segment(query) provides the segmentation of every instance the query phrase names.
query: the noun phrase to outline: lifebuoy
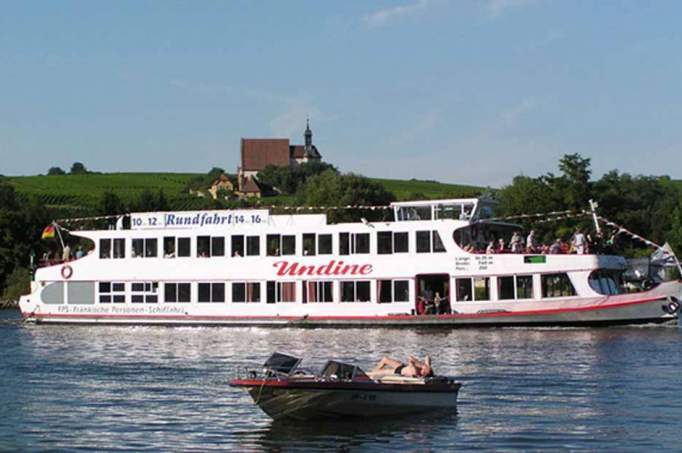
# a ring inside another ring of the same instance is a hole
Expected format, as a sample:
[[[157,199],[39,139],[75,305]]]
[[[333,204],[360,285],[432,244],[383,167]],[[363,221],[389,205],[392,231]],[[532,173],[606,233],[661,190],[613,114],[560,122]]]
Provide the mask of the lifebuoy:
[[[68,279],[72,277],[73,271],[72,267],[68,265],[64,265],[66,266],[62,266],[61,271],[61,275],[64,279]]]

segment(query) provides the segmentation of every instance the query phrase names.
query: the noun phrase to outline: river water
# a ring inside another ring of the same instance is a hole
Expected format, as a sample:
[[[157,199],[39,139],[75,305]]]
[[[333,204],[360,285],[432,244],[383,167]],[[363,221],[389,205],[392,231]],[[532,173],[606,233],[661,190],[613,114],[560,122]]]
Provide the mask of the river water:
[[[314,450],[353,451],[587,450],[630,451],[680,451],[682,447],[682,329],[672,326],[590,328],[455,330],[198,328],[78,326],[38,326],[21,324],[15,312],[0,312],[0,383],[0,451],[57,450],[309,451]],[[316,369],[330,357],[359,363],[366,369],[383,355],[432,354],[437,373],[457,376],[463,383],[457,412],[368,421],[323,421],[300,424],[275,423],[253,405],[246,392],[228,387],[228,376],[237,367],[261,362],[274,350],[306,357],[305,363]]]

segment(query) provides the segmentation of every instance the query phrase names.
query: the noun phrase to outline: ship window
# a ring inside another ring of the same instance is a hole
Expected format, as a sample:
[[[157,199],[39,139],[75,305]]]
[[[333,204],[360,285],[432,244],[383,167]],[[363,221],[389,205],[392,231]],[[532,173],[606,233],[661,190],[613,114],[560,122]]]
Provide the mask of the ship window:
[[[167,302],[177,302],[177,284],[173,283],[166,283],[164,286],[164,301]]]
[[[175,237],[163,237],[163,254],[164,258],[175,258],[176,254],[175,243],[176,240]]]
[[[472,278],[457,278],[455,287],[456,291],[456,301],[473,301],[473,293]]]
[[[306,233],[302,235],[303,256],[312,256],[316,255],[316,251],[315,234],[313,233]]]
[[[280,243],[281,239],[280,235],[267,235],[266,240],[266,252],[267,256],[281,256],[281,245]]]
[[[515,299],[514,276],[505,276],[503,277],[498,277],[498,299],[502,300],[506,300]]]
[[[232,302],[260,302],[260,282],[232,282]]]
[[[417,253],[431,253],[431,231],[416,231],[416,241]]]
[[[131,284],[131,301],[134,303],[158,303],[158,282],[136,282]]]
[[[196,257],[210,257],[210,236],[197,236],[197,244]]]
[[[393,235],[390,231],[388,232],[377,232],[377,248],[378,254],[393,254]]]
[[[350,234],[348,233],[339,233],[339,254],[342,255],[348,255],[350,252]]]
[[[164,286],[164,301],[168,303],[189,303],[191,300],[191,283],[166,283]]]
[[[340,255],[357,254],[368,254],[370,247],[370,237],[369,233],[340,233],[339,238]]]
[[[433,252],[436,253],[441,253],[446,251],[444,245],[438,232],[438,231],[434,230],[432,233],[433,237]]]
[[[113,257],[116,259],[121,259],[125,258],[125,239],[122,238],[118,238],[113,240]]]
[[[379,303],[401,302],[405,302],[409,301],[409,280],[377,280],[377,298]]]
[[[282,245],[281,249],[282,251],[282,255],[294,255],[296,251],[295,250],[295,243],[296,235],[282,235]]]
[[[220,303],[225,302],[225,283],[198,283],[198,302],[209,302]]]
[[[368,254],[370,251],[370,237],[369,233],[358,233],[354,235],[355,237],[355,254]]]
[[[556,274],[546,274],[541,276],[542,288],[542,294],[543,298],[564,297],[575,296],[576,294],[575,290],[567,274],[565,273],[560,273]]]
[[[197,257],[201,257],[224,256],[225,252],[225,238],[221,236],[209,237],[211,236],[197,236]]]
[[[443,243],[438,231],[434,230],[430,231],[416,231],[417,253],[441,253],[446,251]]]
[[[533,292],[533,277],[530,275],[526,275],[524,276],[516,276],[516,291],[517,299],[531,299],[534,297]]]
[[[266,290],[267,292],[266,299],[267,303],[284,302],[295,302],[296,298],[296,293],[295,282],[282,282],[268,281]]]
[[[408,233],[404,232],[377,232],[377,248],[378,254],[382,254],[403,253],[408,252]]]
[[[332,286],[333,286],[331,281],[303,281],[303,303],[329,302],[333,302]]]
[[[477,277],[471,278],[467,277],[465,278],[457,278],[455,284],[455,300],[459,302],[468,301],[486,301],[490,300],[490,292],[489,277]]]
[[[147,238],[145,239],[132,239],[132,250],[131,257],[157,257],[157,238]]]
[[[238,257],[245,256],[244,251],[244,235],[233,235],[231,238],[231,255],[234,257]]]
[[[138,257],[143,257],[144,241],[143,239],[133,239],[132,242],[132,250],[131,257],[135,258]]]
[[[622,275],[620,271],[603,269],[601,270],[597,270],[591,273],[589,279],[589,284],[592,289],[598,293],[604,295],[612,295],[621,294],[623,291]]]
[[[266,250],[267,256],[294,255],[295,253],[295,235],[284,235],[272,234],[266,236]]]
[[[394,253],[407,253],[409,248],[409,234],[406,232],[397,232],[393,234],[393,249]]]
[[[260,256],[260,236],[248,236],[246,240],[247,240],[247,256]]]
[[[178,302],[182,302],[187,303],[191,301],[191,284],[189,283],[179,283],[178,286]]]
[[[341,302],[370,302],[370,281],[346,281],[341,283]]]
[[[321,234],[317,236],[317,252],[321,255],[325,255],[332,254],[332,234]]]
[[[473,277],[474,295],[474,299],[477,301],[486,301],[490,300],[490,286],[488,277]]]
[[[98,286],[99,300],[100,303],[125,303],[125,284],[121,282],[114,283],[108,282],[99,282]]]
[[[156,238],[148,238],[146,239],[145,240],[145,257],[155,257],[158,255],[157,250],[157,242],[158,242]]]
[[[225,256],[225,238],[220,236],[211,238],[211,256]]]
[[[191,247],[191,243],[190,238],[186,237],[184,238],[178,238],[177,243],[177,251],[178,249],[177,257],[190,257],[191,253],[190,249]]]
[[[111,258],[111,247],[112,243],[111,239],[100,239],[99,244],[99,255],[100,259],[107,259]]]

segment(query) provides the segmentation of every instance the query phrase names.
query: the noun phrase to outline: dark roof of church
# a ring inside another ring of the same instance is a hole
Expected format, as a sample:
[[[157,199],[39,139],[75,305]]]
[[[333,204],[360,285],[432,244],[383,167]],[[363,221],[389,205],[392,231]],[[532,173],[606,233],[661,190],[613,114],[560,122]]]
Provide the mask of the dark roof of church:
[[[267,165],[284,166],[288,166],[290,162],[290,152],[289,139],[280,139],[242,138],[241,143],[241,168],[245,171],[258,171],[264,169]]]

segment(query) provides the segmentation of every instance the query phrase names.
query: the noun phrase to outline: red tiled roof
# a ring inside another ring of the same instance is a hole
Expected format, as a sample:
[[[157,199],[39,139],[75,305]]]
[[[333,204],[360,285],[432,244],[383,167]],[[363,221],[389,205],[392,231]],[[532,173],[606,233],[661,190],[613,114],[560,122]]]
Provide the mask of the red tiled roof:
[[[264,169],[267,165],[288,166],[290,162],[289,139],[264,139],[242,138],[241,143],[241,168],[245,171],[258,171]]]

